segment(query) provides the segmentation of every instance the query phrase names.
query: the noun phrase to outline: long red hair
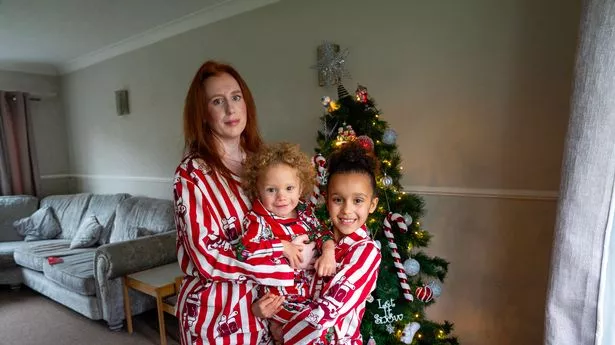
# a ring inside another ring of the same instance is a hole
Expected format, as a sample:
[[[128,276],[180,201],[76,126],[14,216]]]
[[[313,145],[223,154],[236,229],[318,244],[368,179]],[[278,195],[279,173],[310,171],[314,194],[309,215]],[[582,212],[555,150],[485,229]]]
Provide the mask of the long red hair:
[[[208,78],[226,73],[233,77],[239,85],[246,105],[247,120],[245,128],[241,135],[240,142],[241,148],[248,153],[253,153],[259,150],[263,143],[262,139],[258,130],[256,108],[252,94],[246,83],[239,73],[230,65],[210,60],[204,63],[195,74],[185,99],[184,114],[184,125],[185,147],[186,153],[201,158],[213,169],[227,178],[231,177],[232,172],[223,164],[216,141],[211,128],[207,123],[209,116],[207,105],[205,82]]]

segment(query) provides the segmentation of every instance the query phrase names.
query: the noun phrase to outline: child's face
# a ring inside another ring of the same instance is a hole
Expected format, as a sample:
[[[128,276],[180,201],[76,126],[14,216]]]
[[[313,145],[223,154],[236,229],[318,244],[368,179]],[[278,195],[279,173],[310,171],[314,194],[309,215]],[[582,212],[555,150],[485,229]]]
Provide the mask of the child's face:
[[[299,178],[297,170],[285,164],[277,164],[267,168],[258,178],[257,187],[260,201],[267,210],[280,217],[289,217],[293,215],[293,211],[297,207],[301,193],[301,182]]]
[[[328,186],[328,193],[327,206],[330,217],[334,227],[334,233],[337,240],[352,233],[366,222],[368,215],[374,211],[378,203],[378,198],[374,196],[369,175],[355,172],[335,174],[329,179]]]

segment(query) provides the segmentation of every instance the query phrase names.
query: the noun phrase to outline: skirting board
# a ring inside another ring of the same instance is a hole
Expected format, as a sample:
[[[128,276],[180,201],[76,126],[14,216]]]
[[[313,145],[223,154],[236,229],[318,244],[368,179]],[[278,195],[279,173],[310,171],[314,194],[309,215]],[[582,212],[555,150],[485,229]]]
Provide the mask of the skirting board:
[[[559,196],[558,191],[542,190],[495,189],[473,188],[443,187],[419,186],[410,186],[404,186],[404,191],[420,195],[448,196],[465,197],[489,198],[510,199],[535,200],[557,200]],[[107,175],[72,174],[58,174],[54,175],[44,175],[40,177],[44,180],[51,179],[69,179],[79,181],[78,185],[88,186],[97,185],[99,186],[111,184],[116,187],[123,186],[130,184],[142,185],[144,184],[155,185],[158,191],[153,193],[143,193],[138,190],[142,189],[136,187],[138,194],[155,195],[162,195],[170,197],[170,187],[172,183],[172,178],[129,176]],[[104,192],[116,192],[117,187],[112,189]],[[94,191],[98,192],[100,187]]]

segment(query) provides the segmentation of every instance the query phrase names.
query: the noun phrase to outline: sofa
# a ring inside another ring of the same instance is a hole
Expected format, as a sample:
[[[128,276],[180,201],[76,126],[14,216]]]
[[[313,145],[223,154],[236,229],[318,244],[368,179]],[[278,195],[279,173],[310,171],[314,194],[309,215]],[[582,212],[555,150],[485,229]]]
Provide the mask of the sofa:
[[[0,285],[9,285],[16,289],[22,282],[21,270],[14,261],[13,254],[15,249],[24,244],[24,238],[17,233],[13,228],[13,222],[21,218],[29,216],[37,210],[39,202],[37,198],[30,196],[4,196],[0,198]]]
[[[30,196],[0,197],[0,284],[8,284],[14,287],[22,284],[93,320],[105,320],[112,330],[121,329],[125,318],[122,279],[124,275],[177,261],[173,201],[121,194],[104,195],[99,194],[50,195],[40,200]],[[45,210],[50,208],[60,228],[60,233],[52,239],[25,241],[17,232],[14,226],[16,220],[29,216],[38,210]],[[71,242],[85,219],[93,216],[102,227],[100,238],[92,245],[85,248],[70,248]],[[131,290],[130,295],[132,314],[138,314],[155,307],[155,302],[151,297]],[[51,257],[63,259],[58,263],[52,263],[47,260]]]

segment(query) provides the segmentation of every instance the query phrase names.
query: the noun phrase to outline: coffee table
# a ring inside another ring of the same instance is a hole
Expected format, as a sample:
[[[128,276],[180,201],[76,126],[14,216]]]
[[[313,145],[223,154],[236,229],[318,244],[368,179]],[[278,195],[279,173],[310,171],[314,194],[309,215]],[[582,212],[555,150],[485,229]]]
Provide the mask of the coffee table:
[[[172,263],[143,271],[127,275],[123,277],[123,283],[124,305],[128,331],[131,335],[133,331],[132,318],[130,299],[128,289],[130,288],[141,292],[156,298],[161,345],[167,345],[164,318],[164,311],[163,298],[177,294],[175,280],[184,275],[177,262]]]

